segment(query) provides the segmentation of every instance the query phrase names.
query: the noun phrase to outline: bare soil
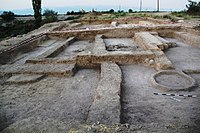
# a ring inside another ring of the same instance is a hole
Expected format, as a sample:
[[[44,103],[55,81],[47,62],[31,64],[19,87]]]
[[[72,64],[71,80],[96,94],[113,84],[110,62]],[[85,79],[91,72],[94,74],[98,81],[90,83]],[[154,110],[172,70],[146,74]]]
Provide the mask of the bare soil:
[[[75,55],[80,52],[84,51],[88,51],[92,49],[91,48],[93,44],[94,43],[92,43],[88,41],[75,41],[75,42],[69,45],[64,51],[60,53],[57,57],[62,57],[66,56]]]
[[[78,71],[74,77],[68,78],[62,78],[48,77],[36,83],[23,85],[1,85],[0,88],[0,131],[8,127],[4,132],[41,132],[40,130],[48,132],[56,131],[54,130],[65,132],[71,128],[70,125],[78,123],[84,123],[87,118],[88,112],[93,100],[93,96],[99,80],[99,71],[90,69],[84,69]]]
[[[186,44],[176,39],[167,38],[167,40],[174,42],[177,44],[177,47],[171,48],[167,51],[166,52],[167,57],[168,57],[175,67],[175,69],[180,71],[183,70],[188,69],[195,70],[199,70],[200,68],[200,52],[199,48],[189,45]]]
[[[121,65],[122,77],[123,81],[121,87],[121,93],[116,93],[120,100],[121,113],[120,120],[120,124],[116,123],[117,124],[113,127],[98,122],[92,123],[87,123],[88,116],[97,91],[97,87],[101,77],[100,70],[96,69],[79,69],[73,77],[46,77],[38,82],[29,84],[23,84],[19,85],[15,84],[10,85],[0,84],[0,132],[5,133],[13,132],[17,133],[44,132],[59,132],[63,133],[90,132],[121,132],[126,133],[139,132],[146,133],[150,132],[191,133],[199,133],[200,129],[200,73],[188,74],[197,81],[195,88],[189,91],[169,92],[173,94],[178,94],[197,95],[197,98],[176,96],[172,99],[170,96],[154,95],[154,93],[166,93],[161,90],[154,88],[150,83],[149,79],[157,71],[152,68],[137,64],[133,65]],[[171,38],[165,38],[168,40],[177,43],[177,47],[171,48],[165,52],[165,53],[174,66],[176,70],[180,71],[188,69],[193,70],[200,70],[200,49]],[[43,43],[31,52],[27,53],[21,53],[13,63],[19,65],[24,64],[27,59],[38,56],[61,41],[51,40]],[[92,51],[93,42],[87,41],[82,41],[78,40],[71,44],[56,57],[62,57],[74,55],[80,52],[87,51]],[[13,38],[7,41],[3,41],[0,49],[9,44],[15,40],[19,42],[24,39],[44,32],[52,31],[56,28],[61,28],[55,23],[48,28],[48,24],[37,31],[20,38]],[[163,76],[158,78],[159,83],[175,86],[188,83],[181,77],[172,75],[167,77]],[[122,43],[129,47],[138,47],[131,39],[123,38],[108,38],[104,40],[107,46],[115,45]],[[60,68],[56,64],[50,68],[45,63],[46,67],[41,67],[46,70],[55,70],[60,69],[64,71],[67,65],[62,63]],[[81,28],[106,28],[102,25],[87,25]],[[10,75],[0,75],[0,83],[2,82],[1,79],[7,79]],[[63,29],[62,25],[68,25],[68,22],[58,23]],[[36,64],[30,66],[37,70]],[[139,19],[130,24],[139,23]],[[120,21],[128,20],[133,18],[125,18]],[[110,69],[110,72],[115,73],[115,69]],[[109,106],[112,102],[103,104]],[[112,76],[109,80],[116,80]],[[116,86],[112,83],[110,88]],[[107,115],[101,119],[109,118]],[[129,27],[131,25],[125,25],[120,25]],[[102,86],[106,84],[102,81]],[[107,113],[101,112],[105,115]],[[103,102],[107,101],[102,99]],[[46,27],[47,29],[43,31]],[[14,69],[14,71],[19,71]]]
[[[150,85],[148,80],[153,73],[155,73],[155,70],[141,66],[137,65],[130,65],[126,66],[121,66],[122,71],[124,80],[122,86],[122,123],[128,123],[135,126],[135,131],[154,132],[179,132],[184,133],[193,132],[197,133],[200,128],[199,120],[200,122],[200,117],[199,110],[200,112],[199,98],[179,97],[176,98],[181,100],[180,102],[172,100],[169,96],[164,96],[154,95],[155,92],[164,93],[160,90],[154,88]],[[189,92],[178,92],[181,94],[193,94],[198,95],[200,94],[199,87],[194,90],[195,91]],[[199,80],[200,76],[199,74],[192,76],[197,80]]]

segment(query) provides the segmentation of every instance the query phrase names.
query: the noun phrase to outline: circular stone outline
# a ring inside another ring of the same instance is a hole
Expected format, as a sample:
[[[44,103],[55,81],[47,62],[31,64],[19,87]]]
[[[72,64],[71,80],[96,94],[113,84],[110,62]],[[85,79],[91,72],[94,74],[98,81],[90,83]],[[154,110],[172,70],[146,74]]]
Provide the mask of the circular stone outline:
[[[182,72],[171,70],[163,70],[158,72],[157,72],[151,76],[150,81],[152,85],[156,88],[161,89],[165,91],[185,91],[191,89],[195,86],[195,80],[191,77]],[[162,74],[166,74],[167,75],[171,74],[175,74],[180,76],[186,79],[191,83],[189,84],[184,87],[172,87],[160,84],[156,81],[156,77]]]

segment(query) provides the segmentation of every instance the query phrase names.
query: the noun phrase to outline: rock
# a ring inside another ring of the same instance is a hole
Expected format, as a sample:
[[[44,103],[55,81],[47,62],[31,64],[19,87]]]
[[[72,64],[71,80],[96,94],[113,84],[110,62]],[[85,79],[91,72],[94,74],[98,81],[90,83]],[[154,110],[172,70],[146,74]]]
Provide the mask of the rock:
[[[149,58],[146,58],[145,61],[145,63],[149,63]]]
[[[150,60],[149,61],[149,65],[152,65],[156,62],[152,59]]]
[[[111,23],[111,26],[116,27],[118,26],[118,22],[115,21]]]
[[[178,20],[178,23],[183,23],[185,21],[183,20]]]

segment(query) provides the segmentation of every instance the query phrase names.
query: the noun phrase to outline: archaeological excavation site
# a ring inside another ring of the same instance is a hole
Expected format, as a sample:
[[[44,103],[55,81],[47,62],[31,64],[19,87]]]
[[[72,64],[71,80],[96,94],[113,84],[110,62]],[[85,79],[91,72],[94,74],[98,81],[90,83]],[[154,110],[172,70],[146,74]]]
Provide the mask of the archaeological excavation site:
[[[114,21],[102,21],[98,20],[82,21],[63,21],[44,25],[38,29],[27,34],[6,40],[0,42],[0,133],[28,133],[32,132],[37,133],[49,132],[56,133],[82,133],[105,132],[119,132],[130,133],[134,132],[143,133],[157,132],[162,133],[166,132],[173,133],[199,133],[200,127],[200,31],[195,29],[193,24],[173,22],[164,20],[131,18],[127,19],[117,19]]]

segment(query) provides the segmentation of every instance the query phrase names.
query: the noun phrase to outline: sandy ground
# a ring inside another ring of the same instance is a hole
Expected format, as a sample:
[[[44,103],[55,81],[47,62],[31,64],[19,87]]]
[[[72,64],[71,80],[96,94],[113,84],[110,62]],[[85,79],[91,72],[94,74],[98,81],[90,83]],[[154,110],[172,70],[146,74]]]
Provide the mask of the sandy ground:
[[[4,85],[0,86],[0,131],[8,127],[8,128],[2,132],[41,132],[40,130],[44,131],[49,132],[55,131],[56,132],[60,131],[65,132],[71,128],[70,124],[71,125],[79,123],[84,123],[87,118],[88,112],[93,100],[93,96],[99,80],[99,70],[84,69],[78,71],[74,77],[68,78],[60,78],[48,77],[36,83],[23,85]]]

